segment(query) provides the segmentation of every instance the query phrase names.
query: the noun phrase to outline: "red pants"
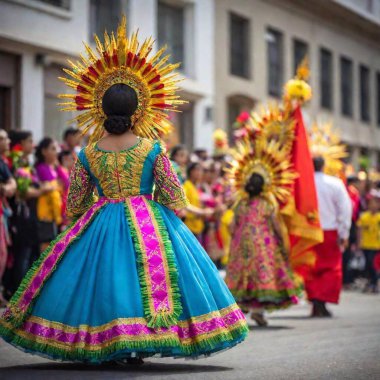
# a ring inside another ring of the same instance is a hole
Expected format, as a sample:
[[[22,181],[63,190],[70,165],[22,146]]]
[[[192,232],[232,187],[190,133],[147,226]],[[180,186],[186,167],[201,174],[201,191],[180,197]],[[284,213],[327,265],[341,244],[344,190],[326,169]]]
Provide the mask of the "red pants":
[[[342,254],[338,245],[338,236],[337,231],[324,231],[324,242],[318,245],[314,248],[316,253],[316,264],[307,277],[305,282],[305,286],[309,301],[310,300],[315,300],[332,303],[338,303],[342,282]]]

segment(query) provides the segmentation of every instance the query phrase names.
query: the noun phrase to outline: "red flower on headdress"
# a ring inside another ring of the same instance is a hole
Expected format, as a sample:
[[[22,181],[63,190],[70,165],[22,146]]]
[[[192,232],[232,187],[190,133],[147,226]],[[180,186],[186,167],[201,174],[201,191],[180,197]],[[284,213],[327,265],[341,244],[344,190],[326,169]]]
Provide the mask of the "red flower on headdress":
[[[247,122],[250,117],[249,113],[245,111],[244,111],[240,113],[236,120],[237,120],[237,122],[243,123]]]

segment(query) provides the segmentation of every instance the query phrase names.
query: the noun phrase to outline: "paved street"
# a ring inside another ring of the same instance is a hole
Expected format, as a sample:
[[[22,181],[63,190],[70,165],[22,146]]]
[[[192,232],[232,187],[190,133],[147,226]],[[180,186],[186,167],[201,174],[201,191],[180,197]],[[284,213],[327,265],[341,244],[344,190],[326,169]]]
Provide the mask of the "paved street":
[[[283,312],[277,312],[270,315],[270,327],[262,329],[252,326],[248,340],[236,348],[210,358],[196,361],[167,359],[151,359],[138,369],[103,366],[90,366],[55,362],[25,354],[0,342],[0,379],[161,379],[234,379],[277,379],[307,380],[320,379],[332,380],[337,379],[380,379],[380,296],[366,295],[355,293],[344,293],[340,307],[332,307],[335,317],[330,320],[314,320],[307,318],[310,309],[304,304]]]

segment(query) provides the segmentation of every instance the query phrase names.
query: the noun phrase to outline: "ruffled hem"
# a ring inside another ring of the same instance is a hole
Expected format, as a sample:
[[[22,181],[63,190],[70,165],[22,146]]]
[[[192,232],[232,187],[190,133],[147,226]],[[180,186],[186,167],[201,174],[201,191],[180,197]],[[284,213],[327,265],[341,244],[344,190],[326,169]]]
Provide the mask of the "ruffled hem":
[[[288,289],[279,291],[273,290],[254,290],[250,291],[244,290],[231,291],[235,298],[237,303],[240,307],[244,309],[249,308],[262,308],[268,310],[273,310],[286,308],[291,306],[297,304],[302,290],[300,287],[296,289]]]
[[[184,321],[180,321],[175,327],[154,329],[148,328],[145,318],[137,318],[119,319],[98,327],[80,326],[78,328],[44,320],[33,316],[29,317],[22,328],[13,328],[10,322],[0,320],[0,335],[3,339],[17,348],[27,352],[57,360],[88,362],[96,363],[132,357],[150,357],[154,356],[167,357],[183,357],[196,358],[209,355],[232,347],[244,340],[248,332],[248,328],[244,316],[235,304],[228,308]]]

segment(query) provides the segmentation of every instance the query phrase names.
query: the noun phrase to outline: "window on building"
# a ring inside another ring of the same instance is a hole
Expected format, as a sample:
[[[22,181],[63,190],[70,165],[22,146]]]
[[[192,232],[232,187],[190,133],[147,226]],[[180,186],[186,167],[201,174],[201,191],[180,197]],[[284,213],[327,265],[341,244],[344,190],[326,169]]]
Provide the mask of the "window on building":
[[[102,37],[106,29],[110,33],[111,31],[115,31],[118,25],[122,11],[122,0],[90,0],[90,35],[91,37],[95,34]]]
[[[249,78],[250,76],[250,23],[248,19],[239,16],[232,13],[230,15],[230,74],[245,78]]]
[[[65,9],[70,9],[70,0],[37,0],[40,2],[54,6],[59,7]]]
[[[341,56],[340,65],[340,84],[341,106],[341,111],[344,116],[353,117],[353,65],[352,60]]]
[[[11,126],[11,88],[7,87],[0,86],[0,129],[10,130]]]
[[[320,103],[322,108],[331,109],[333,108],[333,58],[332,54],[329,50],[322,48],[320,51],[320,86],[321,90],[320,95],[321,93]]]
[[[361,65],[359,71],[360,69],[360,106],[361,120],[365,122],[369,122],[370,120],[370,75],[369,68],[363,65]]]
[[[294,69],[294,73],[296,73],[297,69],[297,68],[302,61],[308,53],[308,45],[306,42],[296,39],[293,41],[294,55],[294,63],[293,67]]]
[[[380,72],[377,72],[376,77],[376,87],[377,97],[376,101],[377,107],[376,106],[377,112],[377,126],[380,127]]]
[[[19,118],[20,104],[19,100],[20,78],[20,58],[19,56],[3,52],[0,52],[0,129],[10,130],[11,129],[15,129],[19,123]]]
[[[268,93],[273,96],[280,97],[282,92],[283,80],[283,34],[280,32],[269,28],[266,35],[267,45],[267,55],[268,77]]]
[[[185,8],[182,4],[176,5],[162,1],[158,1],[158,42],[160,46],[167,45],[168,47],[168,53],[171,55],[170,60],[173,62],[182,62],[180,70],[186,72],[185,57]]]

